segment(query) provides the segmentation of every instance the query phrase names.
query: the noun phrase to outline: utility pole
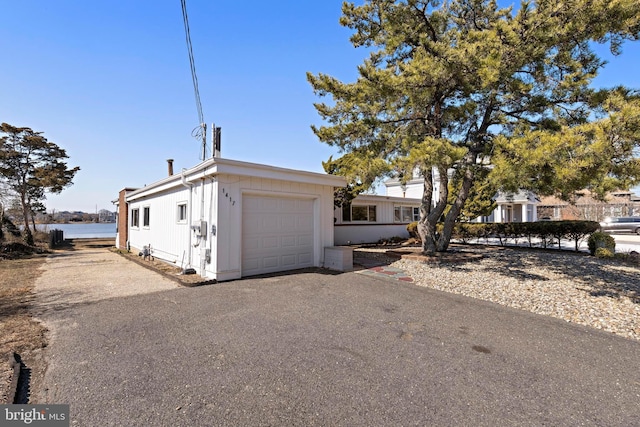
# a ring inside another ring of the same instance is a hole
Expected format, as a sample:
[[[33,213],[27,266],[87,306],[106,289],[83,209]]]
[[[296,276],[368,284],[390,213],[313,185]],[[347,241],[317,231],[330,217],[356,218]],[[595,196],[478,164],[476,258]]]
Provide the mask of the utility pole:
[[[202,160],[205,161],[206,159],[206,143],[207,127],[206,123],[202,123],[201,125],[202,129]]]

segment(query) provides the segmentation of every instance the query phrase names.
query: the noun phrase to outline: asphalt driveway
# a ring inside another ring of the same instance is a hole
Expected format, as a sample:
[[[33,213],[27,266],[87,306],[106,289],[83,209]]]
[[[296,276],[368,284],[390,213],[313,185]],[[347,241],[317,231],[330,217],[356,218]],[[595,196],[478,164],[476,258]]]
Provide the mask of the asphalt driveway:
[[[33,403],[70,403],[72,426],[139,425],[160,426],[265,425],[372,426],[423,425],[635,425],[640,417],[640,343],[613,335],[489,303],[415,286],[398,280],[379,278],[358,273],[332,274],[321,271],[252,279],[194,288],[175,288],[168,284],[152,292],[66,303],[42,310],[42,317],[53,330],[51,344],[46,353],[49,365],[43,383],[33,393]],[[40,280],[44,283],[64,282],[66,273],[52,259]],[[160,284],[163,278],[150,271],[135,286]],[[128,268],[109,258],[120,272]],[[125,281],[110,286],[131,285]]]

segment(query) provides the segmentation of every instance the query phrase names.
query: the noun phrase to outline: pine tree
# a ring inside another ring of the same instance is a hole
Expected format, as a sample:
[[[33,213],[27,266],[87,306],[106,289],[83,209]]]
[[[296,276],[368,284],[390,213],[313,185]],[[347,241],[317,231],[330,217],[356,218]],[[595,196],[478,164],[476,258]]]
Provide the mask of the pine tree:
[[[359,77],[354,83],[344,83],[326,74],[306,75],[317,95],[332,97],[332,102],[314,104],[327,125],[311,128],[322,142],[338,147],[344,155],[325,163],[326,171],[346,176],[355,190],[369,187],[380,176],[410,177],[417,169],[425,179],[418,229],[426,252],[447,251],[455,220],[464,214],[467,200],[474,195],[483,196],[499,189],[528,189],[542,193],[567,195],[581,187],[607,187],[638,182],[640,175],[634,153],[638,148],[637,130],[632,130],[638,119],[637,93],[623,88],[595,91],[589,85],[605,63],[592,50],[593,43],[608,43],[613,53],[619,54],[624,41],[640,38],[640,3],[635,0],[607,0],[523,1],[518,9],[499,8],[496,1],[476,0],[370,0],[359,6],[344,2],[341,24],[353,30],[352,45],[369,49],[371,55],[358,67]],[[487,208],[487,201],[477,200],[466,215]],[[431,200],[435,178],[441,180],[439,200]],[[436,234],[436,223],[444,216],[443,233]]]
[[[29,225],[29,220],[36,210],[42,210],[45,192],[59,193],[65,188],[72,185],[72,180],[80,167],[69,169],[65,161],[68,157],[65,150],[50,142],[40,133],[26,127],[20,128],[4,123],[0,126],[0,133],[5,134],[0,139],[0,177],[5,183],[7,188],[18,196],[22,212],[24,228],[24,237],[27,244],[33,245],[33,235]]]

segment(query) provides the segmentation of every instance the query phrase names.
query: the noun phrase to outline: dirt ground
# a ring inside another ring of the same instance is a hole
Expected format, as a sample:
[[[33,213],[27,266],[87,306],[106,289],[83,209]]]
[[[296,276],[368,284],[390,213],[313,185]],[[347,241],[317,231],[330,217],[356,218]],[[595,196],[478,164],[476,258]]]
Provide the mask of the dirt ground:
[[[0,259],[0,404],[7,403],[9,386],[13,378],[14,371],[11,365],[15,352],[25,362],[33,359],[37,350],[41,349],[46,346],[46,328],[32,317],[30,310],[34,297],[34,283],[42,273],[41,267],[46,261],[46,254],[31,254],[19,259]]]
[[[14,380],[14,353],[23,362],[23,366],[31,367],[28,371],[32,377],[37,378],[45,373],[46,366],[41,350],[46,347],[49,339],[48,329],[34,309],[37,289],[38,311],[56,310],[63,299],[65,304],[107,298],[124,293],[135,293],[143,291],[129,285],[126,289],[113,289],[108,280],[100,280],[96,278],[103,270],[107,275],[114,270],[114,264],[118,263],[118,255],[156,272],[171,280],[174,286],[195,286],[208,283],[203,281],[198,275],[182,275],[179,268],[158,260],[144,260],[136,254],[117,251],[113,246],[113,239],[77,239],[66,241],[62,247],[54,250],[38,249],[35,253],[31,253],[13,244],[0,253],[0,404],[8,403],[11,385]],[[57,257],[55,268],[67,269],[71,275],[75,266],[84,267],[92,265],[92,280],[99,286],[88,286],[84,283],[82,293],[72,287],[84,278],[80,272],[77,281],[71,280],[66,284],[44,285],[39,279],[49,266],[46,264]],[[81,251],[91,258],[73,257],[74,261],[67,261],[66,254],[77,251]],[[28,396],[17,396],[25,403]]]

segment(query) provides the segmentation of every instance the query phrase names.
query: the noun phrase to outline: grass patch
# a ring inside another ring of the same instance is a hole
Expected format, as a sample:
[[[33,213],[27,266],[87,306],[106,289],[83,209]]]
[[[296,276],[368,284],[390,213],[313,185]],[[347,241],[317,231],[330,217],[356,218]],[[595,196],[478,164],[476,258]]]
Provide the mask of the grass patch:
[[[29,309],[34,297],[34,286],[37,279],[42,273],[40,266],[44,263],[46,258],[41,256],[30,256],[26,258],[0,261],[0,355],[3,357],[14,352],[23,353],[45,346],[44,333],[45,329],[40,323],[32,319]]]
[[[47,346],[46,333],[46,328],[39,322],[34,319],[29,311],[34,298],[34,288],[36,280],[43,273],[40,268],[47,258],[43,255],[25,255],[21,258],[0,260],[0,378],[4,379],[11,378],[7,373],[11,370],[9,361],[15,351],[23,358],[29,358],[35,350],[40,349]],[[6,381],[0,381],[0,404],[6,395],[7,386]]]

